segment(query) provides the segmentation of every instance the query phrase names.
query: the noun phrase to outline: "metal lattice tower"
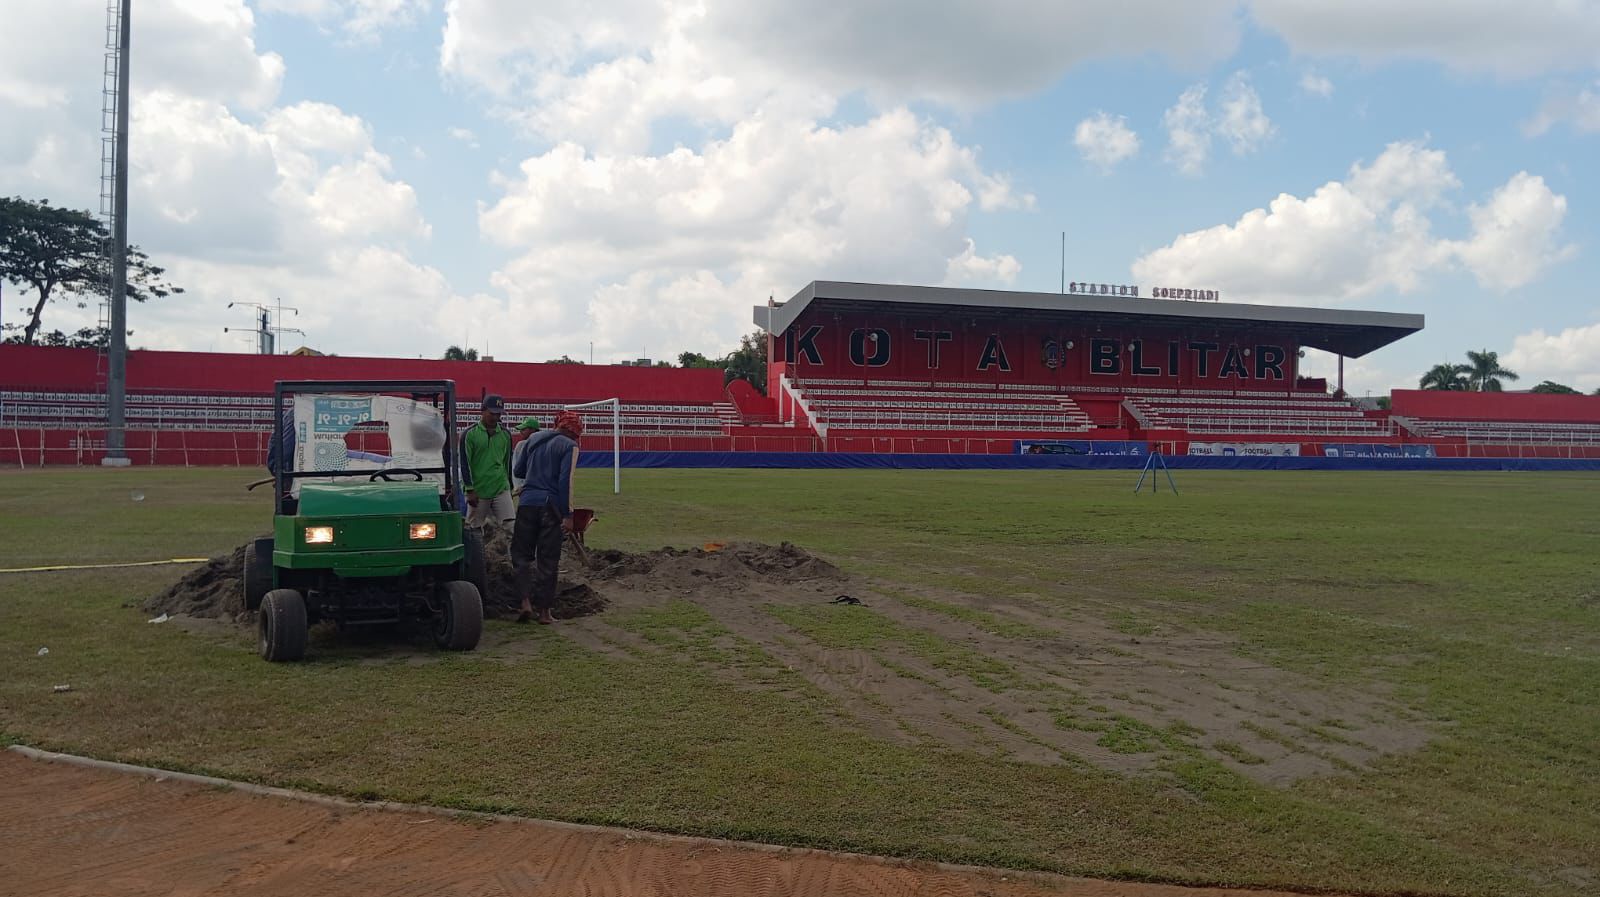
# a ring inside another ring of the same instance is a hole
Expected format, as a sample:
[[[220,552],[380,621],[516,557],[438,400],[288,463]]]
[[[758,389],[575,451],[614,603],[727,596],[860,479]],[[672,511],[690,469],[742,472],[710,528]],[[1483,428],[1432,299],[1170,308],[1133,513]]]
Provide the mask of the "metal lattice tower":
[[[115,199],[117,160],[117,114],[121,57],[120,35],[121,17],[121,0],[107,0],[102,97],[102,161],[100,178],[99,213],[106,226],[106,236],[102,245],[104,288],[102,300],[99,304],[97,326],[109,335],[116,216]],[[107,386],[108,360],[107,346],[101,346],[97,353],[95,391],[103,397]]]

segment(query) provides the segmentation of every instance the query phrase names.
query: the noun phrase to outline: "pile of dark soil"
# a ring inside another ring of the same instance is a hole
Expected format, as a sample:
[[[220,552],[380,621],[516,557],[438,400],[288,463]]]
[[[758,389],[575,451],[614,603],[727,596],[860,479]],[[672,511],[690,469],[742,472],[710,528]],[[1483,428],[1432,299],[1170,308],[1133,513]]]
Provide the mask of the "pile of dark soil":
[[[511,531],[509,527],[491,527],[485,529],[484,538],[488,593],[483,596],[485,615],[491,618],[515,616],[519,609],[514,568],[510,555]],[[569,546],[563,556],[553,614],[560,620],[601,613],[608,604],[607,600],[590,585],[581,562]]]
[[[775,546],[759,543],[734,542],[715,548],[673,549],[667,548],[640,554],[611,550],[591,551],[588,575],[591,580],[606,581],[638,577],[647,578],[652,586],[691,588],[704,585],[708,581],[725,581],[729,585],[745,582],[788,584],[842,579],[845,575],[832,565],[787,542]]]
[[[590,550],[586,564],[568,544],[563,557],[554,614],[563,620],[602,612],[610,603],[594,584],[612,583],[630,591],[690,591],[710,587],[731,591],[762,584],[789,584],[843,579],[843,574],[836,567],[787,542],[777,546],[736,542],[717,547],[686,549],[665,548],[645,553],[630,553],[612,549]],[[247,616],[243,606],[243,565],[252,543],[243,544],[226,556],[218,557],[191,571],[170,588],[143,601],[142,610],[152,614],[184,614],[195,617],[234,619]],[[483,596],[486,617],[514,616],[518,605],[513,564],[510,557],[510,529],[490,528],[485,535],[488,594]]]
[[[168,614],[223,619],[233,619],[245,614],[242,577],[245,559],[253,544],[248,541],[227,555],[213,558],[188,573],[168,589],[145,600],[140,607],[151,615]]]

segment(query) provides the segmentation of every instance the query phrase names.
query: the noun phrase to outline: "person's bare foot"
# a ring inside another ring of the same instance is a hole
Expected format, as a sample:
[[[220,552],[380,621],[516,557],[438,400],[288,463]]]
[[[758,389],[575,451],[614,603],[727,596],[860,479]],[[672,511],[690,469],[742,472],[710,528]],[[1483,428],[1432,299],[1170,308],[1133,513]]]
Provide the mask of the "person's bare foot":
[[[533,621],[533,614],[531,608],[524,608],[520,610],[515,622],[524,624]]]
[[[550,610],[546,609],[541,612],[538,618],[538,622],[543,625],[550,625],[555,623],[556,621]]]

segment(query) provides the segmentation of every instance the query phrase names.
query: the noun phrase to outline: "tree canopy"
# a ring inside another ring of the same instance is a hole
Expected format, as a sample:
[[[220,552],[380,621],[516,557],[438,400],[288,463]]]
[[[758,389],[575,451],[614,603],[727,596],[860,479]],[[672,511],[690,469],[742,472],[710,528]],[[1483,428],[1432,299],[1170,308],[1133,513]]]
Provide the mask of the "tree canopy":
[[[1467,351],[1468,366],[1468,377],[1471,389],[1486,392],[1502,392],[1502,380],[1514,381],[1520,378],[1518,374],[1501,366],[1498,361],[1498,353],[1486,349],[1479,351]]]
[[[1467,351],[1465,363],[1446,362],[1434,366],[1420,378],[1419,388],[1437,390],[1498,392],[1503,391],[1502,381],[1514,381],[1520,378],[1517,373],[1500,365],[1497,352],[1485,349],[1480,351]],[[1535,392],[1552,391],[1535,388]]]
[[[1468,374],[1469,369],[1467,365],[1449,362],[1435,365],[1420,378],[1419,385],[1422,389],[1457,391],[1466,391],[1470,389]]]
[[[464,348],[456,345],[452,345],[447,348],[441,360],[456,361],[479,361],[479,356],[478,351],[474,348]]]
[[[39,341],[43,313],[49,302],[70,297],[83,307],[91,296],[107,297],[110,289],[110,260],[107,252],[108,236],[104,222],[86,212],[52,206],[48,201],[0,197],[0,279],[30,288],[35,296],[20,343],[31,345]],[[165,269],[151,263],[145,253],[135,246],[128,246],[126,298],[138,302],[184,292],[164,279]],[[66,341],[83,336],[84,330],[72,336],[60,335]],[[86,339],[94,339],[92,330]]]
[[[1569,386],[1549,380],[1546,380],[1531,388],[1530,392],[1542,394],[1581,394],[1580,391]]]

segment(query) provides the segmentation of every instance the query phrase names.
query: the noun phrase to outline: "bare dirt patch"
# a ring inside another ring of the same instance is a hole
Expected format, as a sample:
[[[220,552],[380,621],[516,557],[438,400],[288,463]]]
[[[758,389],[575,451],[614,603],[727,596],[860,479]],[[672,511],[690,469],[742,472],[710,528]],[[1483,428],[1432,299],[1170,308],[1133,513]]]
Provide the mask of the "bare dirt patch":
[[[261,897],[298,895],[649,894],[725,897],[936,894],[963,897],[1288,897],[1277,892],[1168,886],[946,867],[923,863],[526,821],[496,820],[326,804],[33,760],[0,751],[0,818],[7,821],[0,871],[8,893],[78,895],[240,894]]]
[[[1158,603],[1144,603],[1137,619],[1120,607],[1091,598],[1074,603],[1069,616],[1045,596],[997,601],[975,595],[860,579],[792,544],[733,543],[637,553],[593,548],[585,561],[569,549],[563,560],[556,612],[563,635],[587,650],[620,659],[662,649],[623,624],[593,617],[606,609],[624,612],[693,603],[729,635],[831,698],[846,719],[879,737],[1043,764],[1084,762],[1120,772],[1145,772],[1187,757],[1209,757],[1255,780],[1281,785],[1308,776],[1361,770],[1386,754],[1415,750],[1428,740],[1428,730],[1385,696],[1336,687],[1244,657],[1232,638],[1168,622]],[[247,545],[199,567],[142,606],[148,613],[245,622],[240,578]],[[518,604],[507,529],[486,532],[489,587],[484,610],[490,618],[514,615]],[[513,636],[488,642],[509,663],[524,655]],[[717,668],[715,672],[741,682],[742,670]],[[846,595],[862,604],[835,602]]]
[[[1429,739],[1427,729],[1382,695],[1332,686],[1246,657],[1231,637],[1164,622],[1134,626],[1116,616],[1074,608],[1069,619],[1043,601],[996,600],[950,591],[907,593],[900,584],[863,580],[788,547],[781,563],[766,567],[765,545],[723,551],[658,552],[648,556],[615,554],[600,562],[607,594],[619,610],[658,607],[673,599],[691,602],[728,630],[833,699],[849,720],[880,738],[941,746],[1033,763],[1086,763],[1121,772],[1148,772],[1171,760],[1208,757],[1257,781],[1281,785],[1309,776],[1361,770],[1385,754],[1415,750]],[[861,645],[830,642],[828,631],[869,635]],[[863,605],[833,603],[841,593],[856,597]]]

